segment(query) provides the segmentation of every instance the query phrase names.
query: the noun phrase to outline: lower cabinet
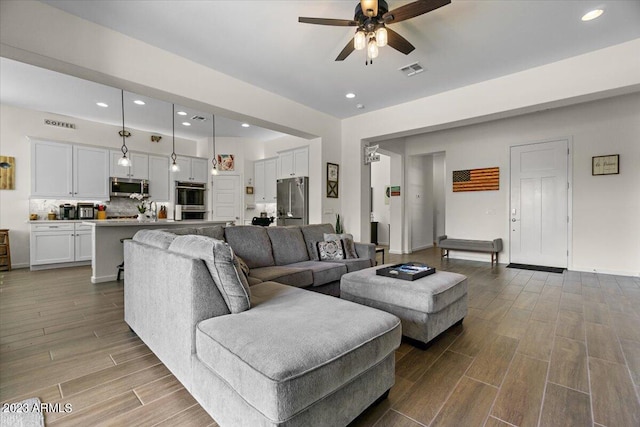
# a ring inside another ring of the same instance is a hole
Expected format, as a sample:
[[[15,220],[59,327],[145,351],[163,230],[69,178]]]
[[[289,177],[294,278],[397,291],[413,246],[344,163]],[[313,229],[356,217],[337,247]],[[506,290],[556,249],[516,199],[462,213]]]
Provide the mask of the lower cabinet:
[[[77,223],[49,223],[45,224],[31,224],[30,245],[30,262],[31,266],[66,263],[85,261],[90,261],[92,257],[92,236],[91,227]]]

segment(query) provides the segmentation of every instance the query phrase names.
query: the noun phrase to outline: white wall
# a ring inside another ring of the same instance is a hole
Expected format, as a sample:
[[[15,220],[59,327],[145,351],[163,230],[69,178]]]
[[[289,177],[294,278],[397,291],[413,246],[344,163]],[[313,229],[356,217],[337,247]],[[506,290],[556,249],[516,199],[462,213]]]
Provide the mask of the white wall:
[[[60,115],[29,110],[5,105],[0,105],[0,154],[16,158],[16,190],[0,190],[0,228],[10,228],[12,265],[17,268],[29,266],[29,226],[27,222],[29,215],[29,200],[31,184],[31,147],[28,136],[48,140],[99,146],[118,150],[121,146],[122,140],[118,133],[121,128]],[[151,133],[128,128],[133,135],[127,139],[127,146],[132,151],[169,155],[172,151],[171,136],[164,135],[159,143],[152,143],[150,139]],[[196,142],[177,138],[176,143],[176,152],[183,155],[196,156]],[[75,130],[44,125],[44,119],[53,119],[77,124]]]
[[[453,237],[485,240],[501,237],[505,245],[501,262],[508,262],[509,242],[509,146],[564,137],[573,141],[573,191],[572,234],[573,244],[570,248],[569,268],[575,270],[640,275],[640,190],[640,142],[640,94],[633,94],[506,119],[405,138],[407,156],[445,150],[447,166],[446,185],[446,234]],[[463,192],[452,193],[452,170],[500,166],[500,191]],[[620,154],[620,175],[591,176],[591,157],[606,154]],[[456,253],[457,258],[484,259],[469,253]]]
[[[382,245],[388,245],[389,241],[390,207],[390,203],[384,203],[386,198],[385,193],[386,189],[390,184],[390,156],[380,154],[380,162],[371,163],[371,186],[373,189],[373,220],[379,222],[378,227],[378,243]]]

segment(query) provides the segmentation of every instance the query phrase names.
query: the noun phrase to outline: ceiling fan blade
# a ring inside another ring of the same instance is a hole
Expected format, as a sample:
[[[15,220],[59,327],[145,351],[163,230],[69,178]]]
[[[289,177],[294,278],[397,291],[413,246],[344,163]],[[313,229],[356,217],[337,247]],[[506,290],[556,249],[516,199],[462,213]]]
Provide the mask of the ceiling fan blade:
[[[334,60],[337,61],[342,61],[345,59],[355,50],[353,38],[352,38],[340,53],[336,59]]]
[[[304,23],[321,25],[336,26],[358,26],[357,22],[352,20],[340,19],[315,18],[306,17],[299,17],[299,22]]]
[[[393,48],[406,55],[413,51],[415,48],[411,43],[402,36],[396,32],[387,27],[388,41],[388,45]]]
[[[420,0],[413,2],[397,8],[386,13],[382,17],[385,23],[397,23],[426,13],[451,3],[451,0]]]

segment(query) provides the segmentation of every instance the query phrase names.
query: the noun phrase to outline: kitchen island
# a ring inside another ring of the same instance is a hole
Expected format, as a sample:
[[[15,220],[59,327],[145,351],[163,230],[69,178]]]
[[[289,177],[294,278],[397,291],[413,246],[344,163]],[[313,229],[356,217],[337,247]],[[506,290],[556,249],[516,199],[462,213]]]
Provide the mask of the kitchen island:
[[[118,270],[117,266],[123,261],[123,246],[121,239],[131,238],[139,229],[165,229],[191,227],[197,227],[207,225],[225,225],[224,222],[200,220],[184,220],[180,221],[170,220],[146,221],[140,222],[134,219],[110,219],[106,220],[95,220],[83,221],[82,224],[91,226],[92,240],[92,270],[91,283],[98,283],[116,280]]]

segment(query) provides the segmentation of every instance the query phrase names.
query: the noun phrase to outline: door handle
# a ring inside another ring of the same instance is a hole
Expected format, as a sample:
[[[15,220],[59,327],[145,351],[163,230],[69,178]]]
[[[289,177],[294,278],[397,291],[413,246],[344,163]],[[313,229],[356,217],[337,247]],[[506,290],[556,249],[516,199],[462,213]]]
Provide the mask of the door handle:
[[[510,221],[515,222],[518,220],[516,218],[511,218],[513,219]]]

